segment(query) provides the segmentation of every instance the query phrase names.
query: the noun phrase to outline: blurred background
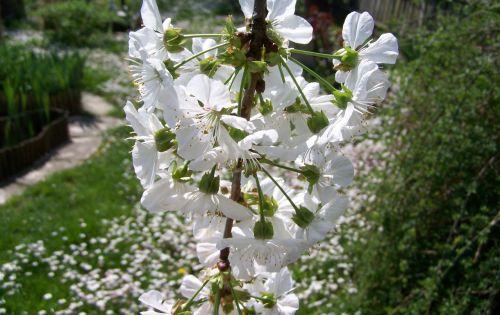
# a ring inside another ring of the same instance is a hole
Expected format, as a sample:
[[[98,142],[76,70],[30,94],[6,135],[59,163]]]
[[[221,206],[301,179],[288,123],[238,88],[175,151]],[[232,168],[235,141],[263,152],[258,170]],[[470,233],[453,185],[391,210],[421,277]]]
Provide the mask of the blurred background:
[[[301,303],[299,314],[500,314],[499,180],[499,55],[500,5],[494,0],[352,0],[298,1],[296,10],[314,26],[314,41],[303,48],[331,53],[342,47],[341,28],[346,15],[352,11],[369,11],[376,20],[376,36],[389,31],[399,38],[400,54],[397,65],[387,68],[393,83],[388,100],[375,110],[368,133],[343,149],[355,162],[356,182],[347,190],[354,202],[327,240],[313,249],[310,254],[292,266]],[[126,99],[138,97],[127,72],[127,32],[141,27],[139,0],[0,0],[0,314],[132,314],[141,309],[137,297],[146,290],[157,289],[174,299],[183,274],[199,271],[191,233],[181,218],[171,213],[153,216],[138,207],[141,191],[130,161],[130,129],[125,126],[121,109]],[[157,0],[163,18],[173,17],[173,24],[194,33],[218,31],[225,15],[232,14],[237,22],[243,23],[237,0],[196,1]],[[333,83],[333,73],[329,60],[302,59]]]

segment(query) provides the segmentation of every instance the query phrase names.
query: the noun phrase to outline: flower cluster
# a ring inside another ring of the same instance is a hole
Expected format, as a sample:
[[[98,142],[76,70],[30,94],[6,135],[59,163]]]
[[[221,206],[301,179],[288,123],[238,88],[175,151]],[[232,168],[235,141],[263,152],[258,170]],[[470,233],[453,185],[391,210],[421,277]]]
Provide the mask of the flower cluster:
[[[141,10],[144,27],[129,36],[130,71],[141,96],[137,103],[128,102],[124,107],[127,119],[134,131],[136,140],[132,153],[134,169],[144,189],[141,205],[151,212],[178,211],[192,221],[198,259],[206,268],[199,278],[189,275],[182,280],[181,293],[184,299],[166,302],[159,291],[150,291],[140,296],[140,301],[154,310],[142,314],[241,314],[251,312],[261,314],[294,314],[299,305],[287,266],[324,238],[347,207],[349,199],[339,191],[351,183],[354,172],[352,164],[340,151],[341,145],[364,130],[363,119],[376,104],[384,100],[389,86],[388,78],[378,65],[394,63],[398,54],[397,42],[393,34],[384,34],[376,41],[370,40],[375,23],[368,13],[350,13],[343,28],[344,47],[333,54],[316,53],[290,48],[290,42],[305,44],[312,40],[312,28],[307,21],[295,14],[295,0],[239,0],[246,19],[246,26],[237,28],[229,17],[220,34],[185,34],[168,19],[162,21],[155,0],[144,0]],[[302,54],[331,59],[336,73],[336,83],[330,83],[292,55]],[[286,169],[308,185],[306,190],[298,192],[292,188],[293,181],[276,177],[276,168]],[[303,70],[319,82],[308,82],[302,75]]]

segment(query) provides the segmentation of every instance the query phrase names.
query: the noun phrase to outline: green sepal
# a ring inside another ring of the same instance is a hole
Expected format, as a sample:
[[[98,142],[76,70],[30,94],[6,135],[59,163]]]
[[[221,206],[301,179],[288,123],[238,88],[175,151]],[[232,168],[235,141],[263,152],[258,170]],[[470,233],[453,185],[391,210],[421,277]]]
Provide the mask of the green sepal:
[[[274,66],[280,64],[282,61],[282,59],[279,53],[275,52],[270,52],[266,54],[266,61],[269,65],[270,66]]]
[[[302,206],[300,206],[292,217],[292,220],[300,227],[304,229],[307,228],[314,219],[314,215],[311,211],[306,208]]]
[[[167,127],[166,127],[159,130],[154,133],[154,137],[157,150],[160,152],[164,152],[168,150],[177,145],[176,138],[175,134]]]
[[[226,124],[224,124],[229,134],[234,141],[238,142],[240,141],[249,135],[248,133],[240,129],[232,127]]]
[[[265,292],[261,294],[261,301],[263,304],[265,308],[272,309],[277,303],[277,298],[271,293],[265,293]]]
[[[181,52],[184,48],[181,46],[187,41],[181,33],[182,30],[179,28],[168,28],[164,33],[163,42],[165,47],[169,52],[176,53]]]
[[[302,174],[301,175],[307,180],[309,184],[308,189],[308,193],[311,194],[314,186],[319,181],[320,175],[320,170],[314,165],[306,165],[300,168],[302,172]]]
[[[172,164],[172,179],[175,181],[179,182],[183,182],[183,183],[191,181],[191,178],[192,172],[188,169],[189,161],[184,162],[183,166],[180,168],[177,167],[177,163],[175,160]]]
[[[251,296],[247,291],[233,290],[234,294],[237,297],[238,301],[242,301],[245,302],[250,300]]]
[[[220,181],[220,177],[218,176],[214,176],[214,172],[209,172],[211,173],[205,173],[202,177],[198,185],[199,190],[204,193],[209,194],[214,194],[218,193],[219,189]]]
[[[232,304],[232,300],[231,303],[226,302],[225,300],[228,299],[228,296],[225,296],[224,299],[224,303],[225,302],[222,306],[222,307],[224,314],[230,314],[233,310],[234,312],[235,307],[233,303]]]
[[[348,102],[352,101],[353,94],[351,90],[346,87],[347,86],[342,85],[342,89],[340,90],[336,90],[332,91],[333,96],[334,94],[335,99],[333,102],[336,106],[342,109],[346,109]]]
[[[301,103],[300,98],[297,97],[294,103],[288,106],[284,109],[287,113],[296,113],[300,112],[305,113],[309,113],[307,106]]]
[[[271,101],[269,100],[263,100],[263,102],[260,102],[259,107],[258,106],[259,112],[263,115],[265,115],[272,112],[273,110],[273,106]]]
[[[327,116],[326,115],[323,111],[319,112],[314,112],[307,120],[307,124],[309,128],[309,130],[315,134],[319,133],[321,130],[329,125],[329,121]]]
[[[271,27],[269,26],[267,29],[266,34],[269,39],[275,44],[279,47],[283,47],[283,40],[281,36]]]
[[[177,79],[180,75],[179,74],[176,70],[175,66],[175,62],[170,59],[167,59],[163,62],[166,68],[169,72],[172,75],[173,79]]]
[[[267,63],[264,61],[259,61],[255,60],[247,63],[248,71],[251,73],[263,73],[267,71],[267,67],[268,67]]]
[[[220,61],[213,57],[209,57],[205,59],[204,59],[199,62],[200,70],[203,74],[205,74],[210,77],[212,77],[220,66]]]
[[[233,19],[231,15],[226,16],[225,25],[223,30],[223,34],[225,38],[230,40],[236,37],[235,34],[237,33],[237,29],[234,24]]]
[[[262,204],[263,212],[265,217],[273,217],[277,211],[279,206],[278,202],[274,198],[270,196],[264,195],[264,196]]]
[[[345,47],[339,50],[333,55],[334,59],[336,59],[340,61],[339,65],[335,66],[335,69],[343,71],[349,71],[355,68],[359,60],[359,53],[354,49],[348,46],[345,46]]]
[[[274,235],[274,231],[272,223],[268,221],[263,220],[256,222],[253,229],[254,237],[257,239],[265,240],[266,239],[271,239]]]
[[[236,68],[240,68],[245,65],[246,61],[246,54],[240,49],[236,47],[231,47],[231,46],[227,48],[225,52],[219,55],[218,58],[222,63],[231,65],[235,67]]]

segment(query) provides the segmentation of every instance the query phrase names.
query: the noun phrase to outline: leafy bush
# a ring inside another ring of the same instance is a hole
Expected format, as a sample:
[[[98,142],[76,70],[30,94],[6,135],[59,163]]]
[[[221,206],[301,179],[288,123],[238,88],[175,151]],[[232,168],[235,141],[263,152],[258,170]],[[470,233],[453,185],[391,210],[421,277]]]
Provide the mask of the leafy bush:
[[[97,44],[102,37],[103,33],[107,32],[110,28],[112,22],[118,18],[105,7],[93,3],[82,0],[72,0],[70,1],[65,1],[48,4],[41,7],[38,12],[43,21],[44,27],[48,35],[51,40],[57,42],[70,46],[89,46]]]
[[[378,113],[382,118],[382,128],[371,137],[385,147],[374,159],[383,162],[360,180],[361,191],[365,191],[369,197],[362,210],[370,227],[362,235],[363,241],[353,248],[355,260],[353,276],[360,292],[346,303],[356,304],[364,314],[498,314],[500,309],[500,240],[498,196],[500,184],[498,147],[500,131],[498,122],[500,117],[499,96],[500,77],[497,72],[499,64],[497,39],[499,14],[491,4],[484,2],[462,8],[460,12],[440,19],[437,30],[424,32],[413,39],[416,59],[402,66],[397,74],[400,84],[395,102]]]

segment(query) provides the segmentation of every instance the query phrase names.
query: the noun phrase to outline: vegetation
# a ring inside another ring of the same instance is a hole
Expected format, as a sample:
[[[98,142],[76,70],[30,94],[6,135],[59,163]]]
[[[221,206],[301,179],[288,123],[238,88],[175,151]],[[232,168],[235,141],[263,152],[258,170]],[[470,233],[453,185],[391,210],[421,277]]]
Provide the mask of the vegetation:
[[[497,36],[500,18],[497,8],[484,3],[461,8],[461,14],[451,14],[441,19],[436,30],[420,32],[412,41],[412,61],[401,66],[397,72],[400,82],[395,101],[376,114],[382,117],[382,128],[370,137],[384,147],[373,159],[380,162],[364,177],[359,178],[359,188],[371,198],[362,202],[362,212],[370,228],[361,231],[361,241],[351,248],[354,261],[353,277],[360,293],[344,301],[365,314],[497,314],[500,309],[500,264],[499,223],[500,217],[498,200],[500,183],[498,146],[500,131],[498,125],[500,79],[496,73],[499,65]]]
[[[13,45],[4,43],[0,45],[0,54],[2,58],[0,62],[0,115],[5,117],[0,125],[2,138],[2,147],[11,145],[33,136],[37,129],[33,125],[43,126],[43,121],[39,121],[39,117],[46,121],[50,120],[49,109],[55,104],[73,100],[70,92],[81,89],[85,58],[78,53],[59,53],[54,51],[47,53],[35,53],[30,48],[23,45]],[[35,115],[38,122],[25,121],[30,118],[24,114],[31,111],[42,111],[45,115]],[[30,126],[26,128],[14,128],[17,126]]]
[[[48,37],[51,41],[70,46],[76,46],[78,47],[96,45],[102,38],[104,33],[110,31],[112,22],[119,20],[117,16],[108,10],[110,9],[84,0],[73,0],[69,1],[55,2],[50,4],[41,6],[38,12],[43,21],[44,28],[47,32]]]

